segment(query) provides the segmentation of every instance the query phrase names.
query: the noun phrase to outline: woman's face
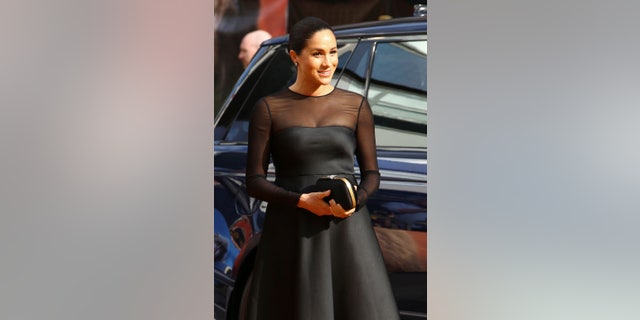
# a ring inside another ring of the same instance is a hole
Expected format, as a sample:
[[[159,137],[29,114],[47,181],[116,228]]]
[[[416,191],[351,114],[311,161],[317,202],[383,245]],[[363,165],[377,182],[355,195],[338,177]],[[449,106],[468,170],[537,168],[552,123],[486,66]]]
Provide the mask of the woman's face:
[[[336,38],[331,30],[324,29],[314,33],[311,38],[307,40],[306,45],[301,51],[299,56],[292,51],[293,61],[298,63],[298,80],[304,84],[310,86],[324,86],[329,85],[338,63],[338,54]]]

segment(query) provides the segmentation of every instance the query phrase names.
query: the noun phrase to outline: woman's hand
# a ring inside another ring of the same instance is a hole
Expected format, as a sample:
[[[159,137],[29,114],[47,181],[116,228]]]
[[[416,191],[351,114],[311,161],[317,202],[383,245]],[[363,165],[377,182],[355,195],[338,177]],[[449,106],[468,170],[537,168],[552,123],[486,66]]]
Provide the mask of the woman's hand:
[[[331,207],[324,201],[324,198],[330,195],[331,191],[328,190],[323,192],[319,192],[303,193],[300,197],[297,206],[301,208],[305,209],[319,216],[332,215]]]
[[[355,208],[348,211],[346,211],[340,206],[342,205],[336,203],[335,200],[331,199],[328,205],[324,200],[324,198],[330,195],[331,191],[329,190],[322,192],[317,192],[305,193],[301,195],[297,206],[301,208],[305,209],[319,216],[332,215],[341,218],[346,218],[350,216],[355,212]]]

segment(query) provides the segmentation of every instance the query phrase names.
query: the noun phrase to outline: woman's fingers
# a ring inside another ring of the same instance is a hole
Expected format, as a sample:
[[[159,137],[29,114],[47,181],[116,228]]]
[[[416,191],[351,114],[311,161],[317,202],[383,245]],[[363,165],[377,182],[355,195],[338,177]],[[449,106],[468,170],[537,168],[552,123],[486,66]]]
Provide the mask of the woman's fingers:
[[[336,203],[332,198],[329,202],[330,208],[331,208],[331,212],[334,216],[342,218],[346,218],[352,215],[355,210],[356,209],[352,209],[348,211],[344,210],[341,205]]]
[[[355,208],[354,208],[350,209],[351,210],[345,212],[345,215],[346,213],[349,217],[350,216],[355,212]]]

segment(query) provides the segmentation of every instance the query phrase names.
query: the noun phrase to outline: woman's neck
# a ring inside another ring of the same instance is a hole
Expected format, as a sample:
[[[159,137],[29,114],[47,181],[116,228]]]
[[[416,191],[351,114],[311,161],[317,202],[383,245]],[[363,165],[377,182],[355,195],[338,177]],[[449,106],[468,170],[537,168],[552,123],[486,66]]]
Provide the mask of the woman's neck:
[[[322,96],[327,94],[333,91],[334,87],[330,85],[324,85],[313,87],[306,87],[296,82],[289,87],[290,90],[296,93],[308,96]]]

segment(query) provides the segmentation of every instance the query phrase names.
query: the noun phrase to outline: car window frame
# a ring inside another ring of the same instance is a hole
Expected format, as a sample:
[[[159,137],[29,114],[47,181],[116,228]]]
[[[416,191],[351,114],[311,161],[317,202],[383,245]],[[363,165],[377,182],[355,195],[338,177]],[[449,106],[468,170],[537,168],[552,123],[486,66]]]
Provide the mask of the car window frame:
[[[219,144],[246,144],[247,140],[234,139],[233,141],[228,140],[228,136],[240,114],[246,112],[245,108],[251,108],[254,106],[248,106],[247,102],[264,75],[269,66],[273,61],[273,56],[280,50],[288,44],[284,42],[268,44],[261,47],[252,61],[240,78],[225,101],[218,115],[214,120],[214,133],[223,118],[230,117],[231,120],[225,122],[226,125],[222,132],[218,134],[219,138],[214,138],[214,143]],[[371,43],[371,47],[367,57],[368,63],[365,73],[364,86],[360,94],[368,98],[372,80],[371,79],[378,43],[408,42],[415,41],[427,41],[426,30],[424,34],[412,34],[385,36],[371,36],[337,37],[338,45],[355,44],[354,48],[348,56],[343,68],[338,76],[331,80],[333,84],[339,83],[343,77],[346,69],[354,55],[354,53],[362,45]],[[230,110],[229,106],[232,104],[232,100],[237,98],[238,93],[246,84],[247,80],[257,72],[262,72],[257,75],[258,79],[248,90],[248,94],[239,105],[241,106],[235,110]],[[261,70],[256,70],[255,66],[265,62],[268,64]],[[376,122],[377,127],[380,122]]]

